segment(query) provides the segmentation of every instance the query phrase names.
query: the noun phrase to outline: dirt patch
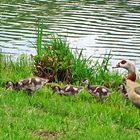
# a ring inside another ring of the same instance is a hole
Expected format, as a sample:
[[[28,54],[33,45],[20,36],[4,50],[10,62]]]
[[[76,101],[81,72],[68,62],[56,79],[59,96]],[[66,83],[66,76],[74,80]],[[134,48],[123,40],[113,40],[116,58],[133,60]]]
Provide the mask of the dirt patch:
[[[44,140],[57,140],[57,139],[60,134],[60,132],[52,132],[47,130],[41,129],[39,130],[31,130],[31,132],[33,135],[38,137]]]

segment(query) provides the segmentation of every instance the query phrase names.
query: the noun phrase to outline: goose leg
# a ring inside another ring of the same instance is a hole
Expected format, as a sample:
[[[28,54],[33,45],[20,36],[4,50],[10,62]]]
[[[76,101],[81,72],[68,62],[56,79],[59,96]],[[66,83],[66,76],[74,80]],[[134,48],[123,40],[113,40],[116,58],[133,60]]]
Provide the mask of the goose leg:
[[[99,99],[101,103],[103,103],[103,99],[102,94],[103,93],[99,92]]]

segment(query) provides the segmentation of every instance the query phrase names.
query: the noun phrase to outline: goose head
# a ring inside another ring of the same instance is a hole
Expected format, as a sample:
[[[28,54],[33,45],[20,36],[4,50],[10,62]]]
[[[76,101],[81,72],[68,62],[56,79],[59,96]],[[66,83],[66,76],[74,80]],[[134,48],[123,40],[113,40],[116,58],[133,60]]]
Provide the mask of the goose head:
[[[135,65],[133,64],[134,63],[129,60],[122,60],[119,62],[118,63],[115,68],[123,68],[127,70],[128,70],[129,73],[134,72],[135,72]]]
[[[128,79],[129,79],[133,81],[137,80],[136,79],[136,69],[134,64],[132,64],[134,63],[129,60],[123,60],[119,61],[115,67],[112,68],[123,68],[127,70],[128,72],[127,80]]]

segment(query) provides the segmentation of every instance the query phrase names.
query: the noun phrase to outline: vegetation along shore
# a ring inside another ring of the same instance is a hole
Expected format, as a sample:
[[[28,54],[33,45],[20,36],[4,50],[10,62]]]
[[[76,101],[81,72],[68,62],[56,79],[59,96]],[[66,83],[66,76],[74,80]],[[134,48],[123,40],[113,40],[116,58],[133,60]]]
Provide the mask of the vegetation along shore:
[[[10,57],[0,54],[0,127],[0,139],[17,140],[23,140],[54,139],[92,139],[98,140],[102,139],[109,140],[117,139],[122,140],[139,139],[140,133],[140,126],[139,111],[128,99],[123,97],[118,89],[119,86],[122,82],[124,75],[119,74],[117,71],[111,72],[109,70],[109,61],[111,57],[111,54],[106,54],[101,62],[97,61],[93,63],[92,58],[84,58],[82,51],[73,54],[70,49],[68,44],[65,41],[58,37],[53,36],[48,42],[43,45],[42,38],[42,30],[39,26],[38,31],[37,44],[37,55],[33,56],[20,55],[16,61],[12,61]],[[50,79],[40,88],[34,90],[36,91],[28,95],[28,91],[10,88],[6,89],[4,84],[8,81],[12,81],[14,83],[22,79],[26,79],[26,81],[36,83],[36,80],[39,83],[38,79],[30,80],[25,78],[31,78],[34,77],[38,77],[44,79]],[[88,88],[84,87],[81,83],[84,79],[88,79],[90,81],[90,85],[100,85],[108,88],[111,94],[102,100],[88,93]],[[73,96],[62,96],[66,89],[63,88],[67,85],[71,85],[75,87],[82,87],[82,90],[77,94]],[[61,95],[52,90],[52,87],[61,86]]]

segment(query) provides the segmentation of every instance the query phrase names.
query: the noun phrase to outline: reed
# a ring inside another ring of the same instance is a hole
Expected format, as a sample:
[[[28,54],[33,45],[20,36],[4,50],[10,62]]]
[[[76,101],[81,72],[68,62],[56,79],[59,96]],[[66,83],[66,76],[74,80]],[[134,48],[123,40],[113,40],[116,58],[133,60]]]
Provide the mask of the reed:
[[[36,44],[37,48],[36,46],[37,50],[37,54],[40,58],[41,57],[43,53],[42,50],[42,44],[43,30],[43,23],[39,24],[38,23],[37,34],[37,39]]]

